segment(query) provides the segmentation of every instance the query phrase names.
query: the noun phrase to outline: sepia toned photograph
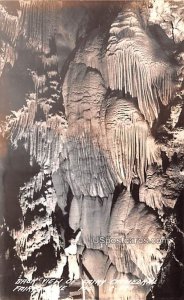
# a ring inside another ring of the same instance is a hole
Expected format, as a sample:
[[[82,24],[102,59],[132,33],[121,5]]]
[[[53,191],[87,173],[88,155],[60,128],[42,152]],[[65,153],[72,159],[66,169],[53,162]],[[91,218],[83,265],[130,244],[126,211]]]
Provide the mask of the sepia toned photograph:
[[[184,0],[9,0],[2,0],[0,4],[0,300],[180,300],[184,299]]]

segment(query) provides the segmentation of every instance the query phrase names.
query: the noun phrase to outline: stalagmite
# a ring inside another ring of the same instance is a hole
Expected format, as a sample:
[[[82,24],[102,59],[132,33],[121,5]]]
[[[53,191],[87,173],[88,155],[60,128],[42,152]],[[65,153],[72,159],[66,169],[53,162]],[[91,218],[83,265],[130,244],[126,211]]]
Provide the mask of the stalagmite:
[[[52,284],[47,285],[39,283],[36,283],[33,285],[30,297],[30,300],[50,300],[50,299],[54,300],[58,300],[59,299],[60,291],[59,284],[57,281]]]
[[[101,251],[96,250],[92,249],[86,249],[83,253],[83,258],[82,262],[85,269],[84,268],[83,274],[84,286],[90,295],[92,299],[95,297],[96,292],[95,290],[99,289],[99,295],[100,299],[106,299],[107,295],[106,296],[103,290],[104,290],[104,286],[106,282],[106,277],[109,267],[111,263],[107,255],[103,254],[103,252]],[[89,284],[90,279],[91,280],[91,284]],[[87,272],[84,271],[87,270]],[[90,278],[89,276],[90,273]]]
[[[55,254],[55,260],[61,249],[61,238],[59,235],[58,229],[53,222],[53,215],[57,202],[57,198],[50,179],[50,174],[46,170],[40,172],[21,188],[20,193],[20,206],[22,210],[23,217],[23,221],[21,225],[21,229],[17,231],[13,229],[12,235],[16,243],[16,252],[21,260],[24,271],[24,277],[30,280],[33,278],[33,274],[39,267],[34,260],[37,256],[34,255],[41,249],[40,255],[44,255],[44,247],[49,244],[53,247]],[[66,263],[66,257],[60,253],[60,258],[53,270],[49,270],[49,272],[45,272],[45,277],[55,275],[52,277],[60,278],[63,268]],[[34,262],[33,265],[28,264],[31,258]],[[31,214],[35,217],[30,219]],[[58,269],[60,264],[60,272]]]
[[[89,272],[94,281],[103,281],[105,278],[107,274],[108,269],[111,264],[111,263],[109,260],[107,255],[104,255],[102,251],[95,250],[89,249],[85,249],[84,253],[83,254],[83,264],[85,267]],[[96,267],[98,264],[98,268]],[[87,275],[86,278],[88,278]],[[85,276],[85,271],[84,274]]]
[[[74,61],[77,63],[82,63],[86,65],[86,67],[89,67],[98,70],[106,81],[107,77],[106,70],[107,72],[106,65],[104,62],[104,41],[106,37],[106,33],[105,33],[99,28],[95,28],[89,35],[87,40],[84,40],[81,46],[77,51]]]
[[[106,278],[106,283],[104,287],[104,299],[107,300],[141,300],[146,299],[147,296],[150,290],[150,286],[155,282],[153,281],[146,280],[145,282],[141,280],[137,277],[129,273],[130,274],[119,273],[114,266],[111,266],[108,271]]]
[[[165,250],[161,250],[160,246],[164,240],[164,232],[159,223],[156,216],[148,211],[147,207],[143,204],[138,203],[136,204],[129,191],[126,191],[118,197],[112,212],[111,220],[109,230],[109,234],[110,238],[116,240],[116,242],[109,244],[109,256],[112,262],[116,267],[119,272],[130,273],[135,275],[144,280],[145,279],[155,280],[161,267],[163,260],[167,254]]]

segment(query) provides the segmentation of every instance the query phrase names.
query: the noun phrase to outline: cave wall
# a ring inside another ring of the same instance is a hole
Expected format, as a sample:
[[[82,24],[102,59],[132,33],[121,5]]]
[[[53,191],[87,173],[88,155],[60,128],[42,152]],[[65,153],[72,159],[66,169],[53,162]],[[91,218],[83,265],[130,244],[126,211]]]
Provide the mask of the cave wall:
[[[183,96],[184,54],[183,45],[184,29],[182,1],[90,1],[71,1],[21,0],[12,2],[4,1],[0,4],[0,43],[1,47],[0,60],[0,118],[0,182],[1,186],[0,197],[2,211],[1,218],[1,263],[3,271],[1,275],[2,299],[55,299],[67,299],[72,288],[68,283],[65,292],[61,290],[60,279],[64,282],[68,279],[68,265],[64,249],[81,229],[77,255],[82,283],[89,280],[104,282],[85,285],[87,299],[181,299],[183,292],[183,212],[184,162]],[[16,281],[20,276],[30,281],[30,290],[22,292],[14,291]],[[43,278],[56,280],[50,283],[41,284]],[[171,280],[174,275],[178,280]]]

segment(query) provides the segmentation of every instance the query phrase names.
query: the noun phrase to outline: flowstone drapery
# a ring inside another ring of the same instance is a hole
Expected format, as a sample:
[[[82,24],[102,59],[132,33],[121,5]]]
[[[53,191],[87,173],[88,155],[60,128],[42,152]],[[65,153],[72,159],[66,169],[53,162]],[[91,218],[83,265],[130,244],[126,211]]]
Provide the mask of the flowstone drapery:
[[[170,284],[173,271],[180,276],[183,270],[183,258],[179,251],[184,236],[181,216],[184,182],[183,117],[184,113],[183,98],[184,53],[182,49],[183,41],[177,36],[183,36],[183,26],[173,21],[182,17],[181,1],[161,1],[163,14],[168,18],[162,18],[157,0],[134,2],[114,1],[103,4],[100,0],[92,4],[85,1],[78,3],[56,0],[17,0],[13,5],[4,0],[0,5],[0,20],[2,24],[0,35],[0,85],[6,84],[10,88],[3,91],[0,133],[4,148],[0,148],[0,181],[3,187],[0,197],[5,207],[2,223],[2,237],[8,236],[9,242],[5,241],[2,253],[2,263],[8,265],[14,256],[12,267],[15,281],[20,275],[31,282],[31,287],[24,299],[51,300],[67,299],[71,295],[72,285],[66,281],[69,275],[65,250],[80,228],[81,234],[78,244],[77,260],[80,268],[80,299],[114,299],[142,300],[162,297],[179,299],[183,293],[180,281]],[[9,213],[11,205],[15,211],[15,225]],[[174,25],[171,35],[169,15]],[[43,283],[42,278],[53,279]],[[20,296],[16,288],[16,300]],[[8,294],[11,300],[13,291]]]

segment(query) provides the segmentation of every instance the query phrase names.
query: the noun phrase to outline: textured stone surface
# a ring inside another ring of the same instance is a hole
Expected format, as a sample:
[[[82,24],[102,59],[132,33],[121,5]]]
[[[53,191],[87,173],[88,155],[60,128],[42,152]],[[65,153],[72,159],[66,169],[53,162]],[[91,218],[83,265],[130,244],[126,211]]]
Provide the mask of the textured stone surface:
[[[85,280],[102,280],[103,284],[98,287],[98,284],[87,285],[87,298],[144,300],[151,290],[155,297],[166,297],[164,292],[170,284],[169,274],[175,273],[174,264],[178,266],[177,275],[184,269],[178,239],[183,240],[182,218],[180,212],[184,187],[184,121],[183,92],[184,88],[183,55],[183,9],[181,1],[152,0],[146,6],[138,3],[93,4],[88,3],[70,4],[59,1],[20,1],[11,6],[5,2],[0,5],[0,23],[2,24],[0,38],[0,87],[11,85],[10,91],[3,91],[3,104],[7,100],[8,109],[3,108],[0,130],[2,145],[0,149],[0,183],[3,187],[5,177],[5,191],[0,193],[1,202],[8,198],[18,200],[17,227],[10,230],[8,226],[10,208],[6,207],[5,214],[2,219],[2,230],[13,237],[16,254],[19,258],[16,267],[21,274],[28,279],[45,277],[59,279],[68,279],[68,273],[64,248],[68,246],[72,237],[81,229],[81,237],[78,242],[78,251],[77,258],[80,263],[81,278]],[[39,283],[31,285],[33,289],[29,299],[59,299],[64,297],[59,289],[59,284],[43,285]],[[21,166],[21,173],[30,173],[23,179],[12,178],[20,175],[15,166],[21,160],[23,146],[27,155]],[[13,246],[6,242],[2,257],[9,264],[13,253]],[[176,284],[166,298],[181,296],[182,292],[181,286]],[[14,148],[19,154],[18,162],[9,159]],[[7,190],[13,181],[16,186],[12,192]],[[7,153],[6,140],[10,143],[11,151]],[[28,162],[33,170],[28,172]],[[161,238],[168,238],[165,242],[161,243]],[[147,280],[149,284],[142,284],[142,280]]]

